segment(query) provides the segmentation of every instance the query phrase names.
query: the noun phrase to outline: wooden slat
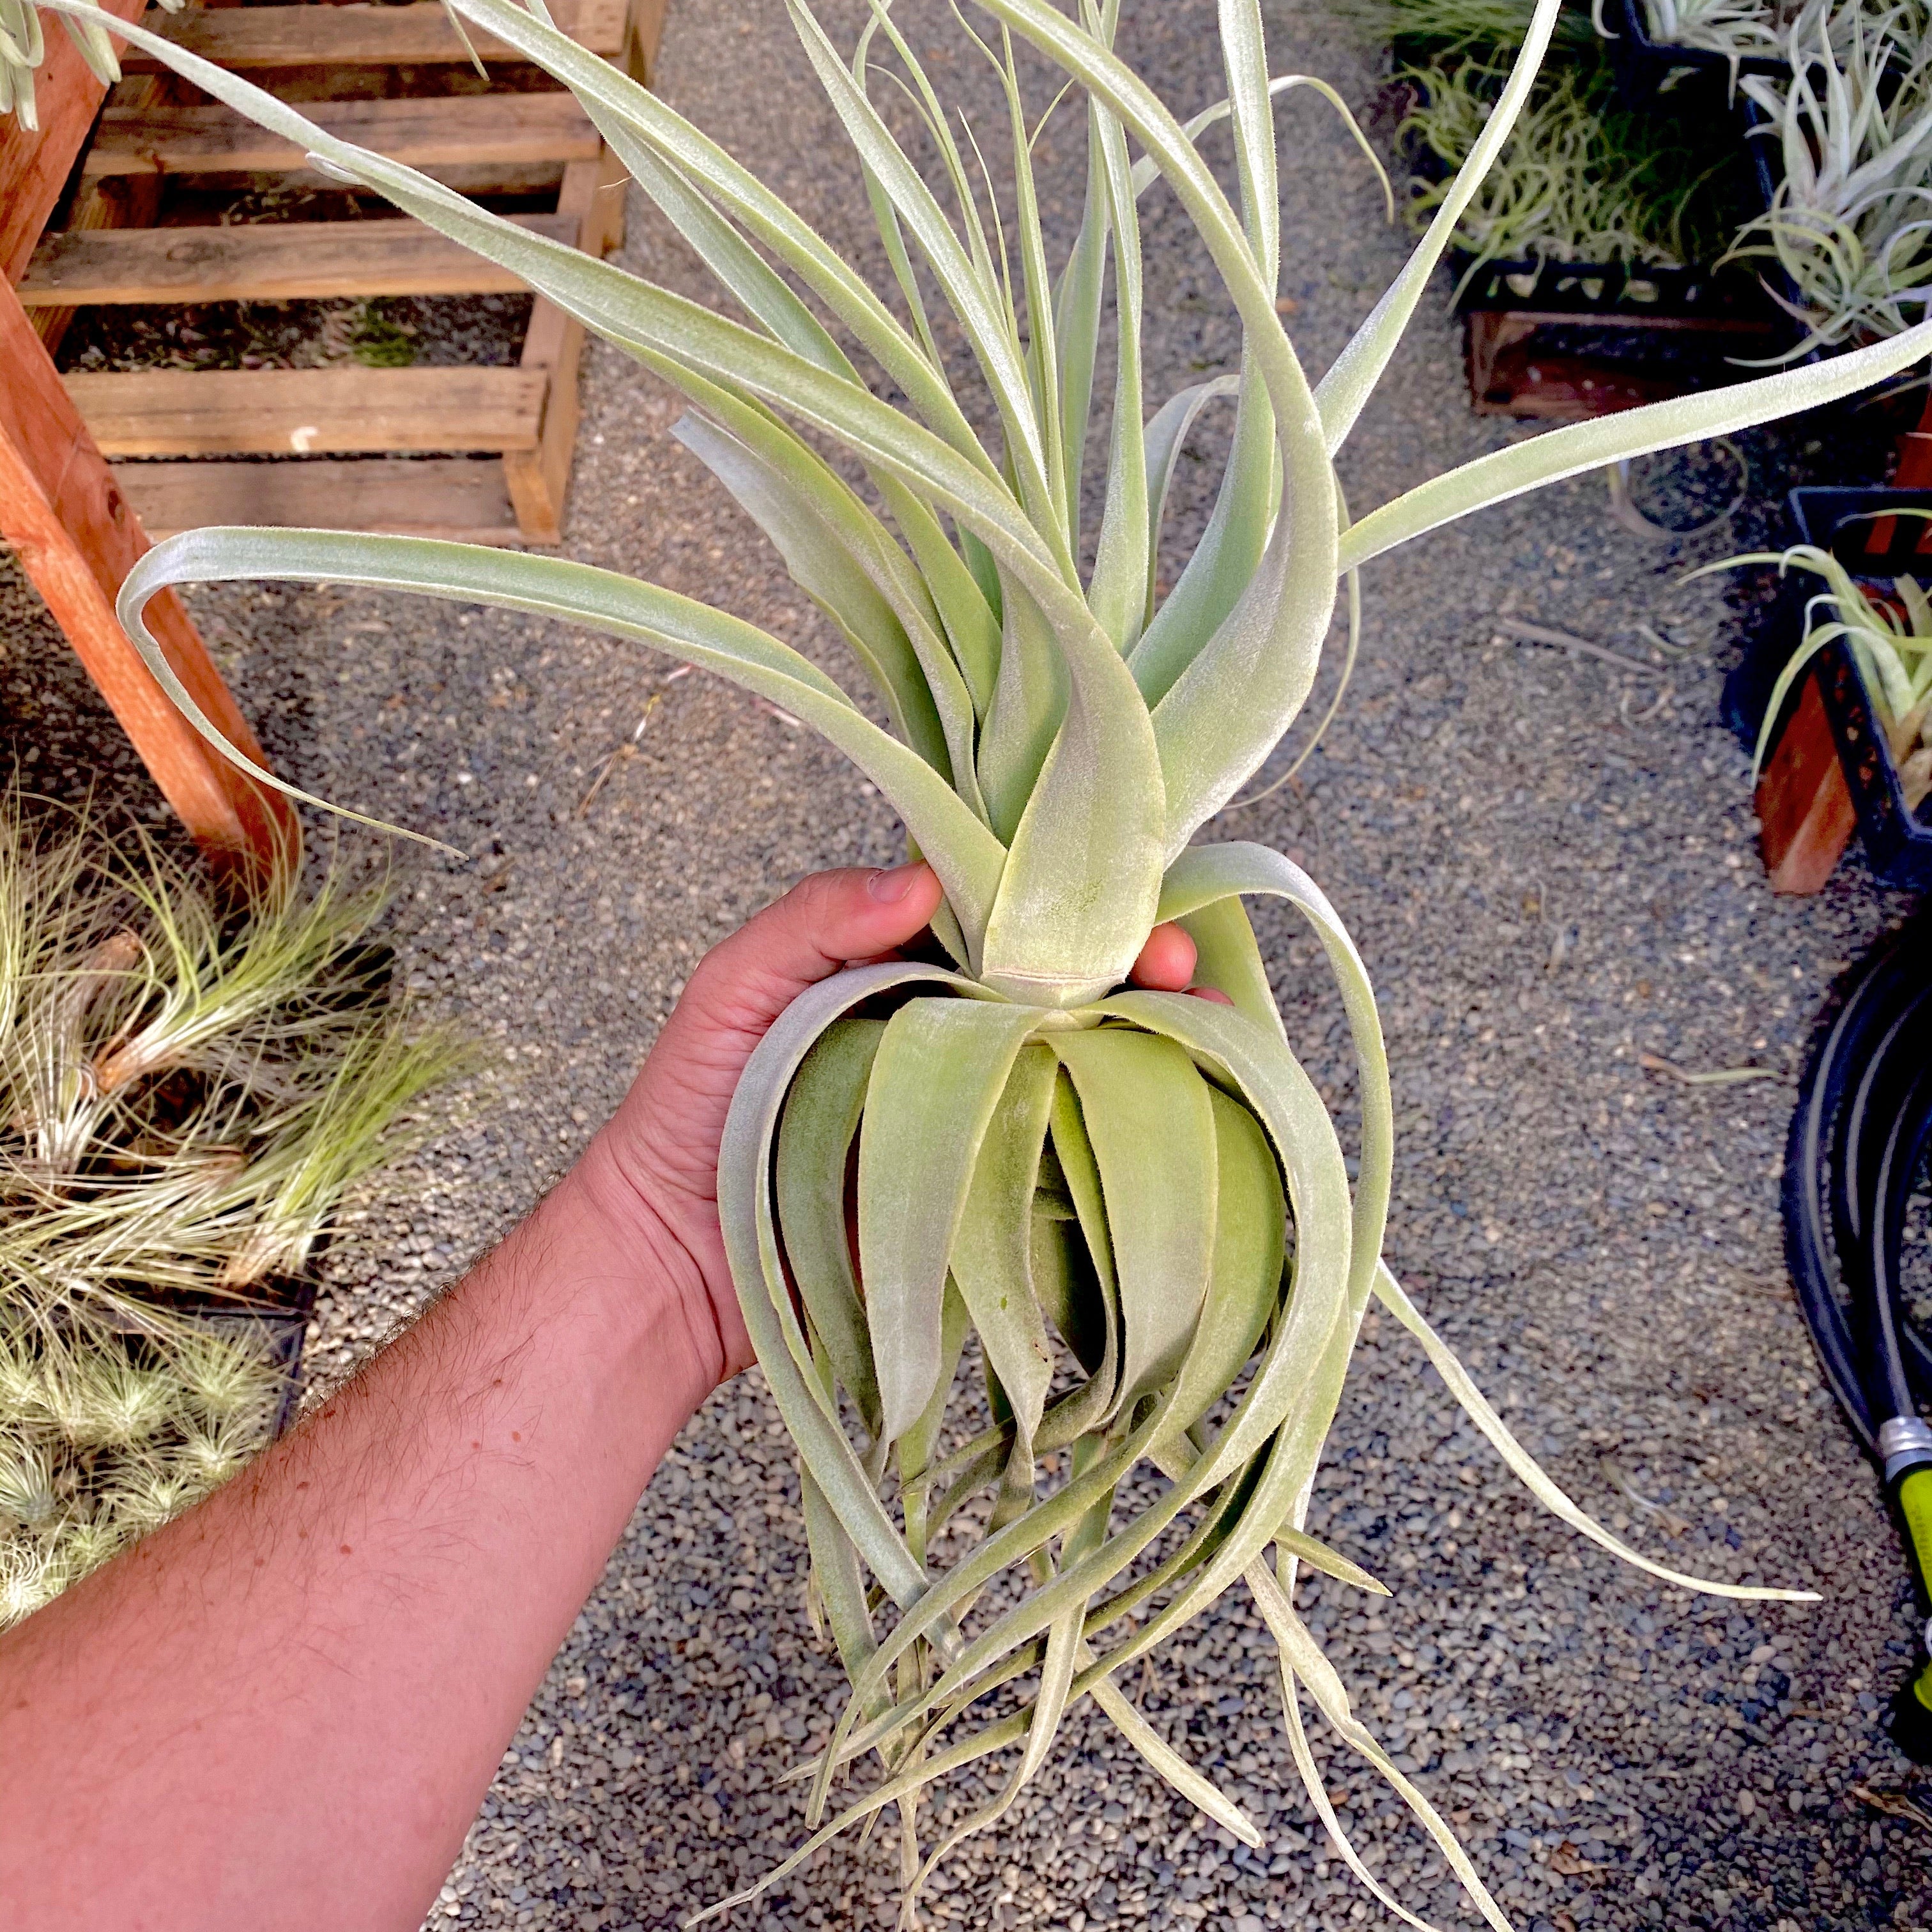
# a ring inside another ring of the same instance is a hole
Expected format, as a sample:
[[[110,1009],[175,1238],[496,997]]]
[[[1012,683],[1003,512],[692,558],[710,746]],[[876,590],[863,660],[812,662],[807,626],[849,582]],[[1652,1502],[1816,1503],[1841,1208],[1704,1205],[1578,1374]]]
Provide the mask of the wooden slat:
[[[299,858],[299,830],[287,802],[257,785],[207,746],[160,687],[120,628],[114,601],[128,571],[148,548],[146,536],[64,389],[52,362],[10,288],[0,290],[0,528],[160,789],[194,837],[213,856],[248,862],[265,876]],[[175,592],[167,590],[149,602],[146,618],[170,663],[198,706],[240,750],[260,762],[260,748]]]
[[[68,232],[44,237],[20,285],[20,299],[30,308],[86,305],[513,292],[525,286],[514,274],[412,219]],[[517,218],[520,225],[557,240],[576,242],[580,224],[574,216],[562,213]]]
[[[57,27],[45,35],[46,56],[34,78],[38,130],[27,131],[10,116],[0,121],[0,272],[10,284],[18,280],[62,193],[106,88],[91,74],[70,34]],[[133,19],[140,10],[144,0],[104,0],[107,10],[122,19]]]
[[[629,28],[620,63],[628,74],[644,85],[656,87],[657,62],[668,0],[630,0]]]
[[[67,375],[65,386],[101,449],[112,457],[524,450],[537,446],[547,381],[543,372],[518,368],[458,367],[393,369],[344,368],[219,371],[169,370]]]
[[[601,146],[596,130],[572,96],[548,92],[306,103],[307,116],[329,134],[412,165],[514,164],[596,159]],[[236,111],[223,106],[154,107],[136,110],[106,110],[82,167],[86,178],[152,172],[183,174],[298,171],[305,166],[302,147],[264,130]]]
[[[82,184],[74,198],[67,219],[68,232],[151,226],[157,218],[164,184],[162,176],[143,177],[118,177]],[[116,106],[146,105],[160,99],[184,99],[182,94],[165,91],[176,85],[170,78],[145,75],[122,79],[110,92],[109,100]],[[32,314],[35,332],[51,353],[57,356],[66,332],[78,312],[74,308],[38,306]]]
[[[1760,850],[1773,890],[1784,894],[1809,895],[1821,891],[1836,868],[1856,828],[1856,812],[1815,674],[1807,674],[1797,706],[1759,781],[1755,802],[1760,825]]]
[[[143,25],[178,46],[231,70],[321,65],[334,68],[390,64],[468,64],[469,56],[440,0],[416,0],[408,4],[309,4],[198,8],[171,14],[157,8],[148,11]],[[589,50],[608,58],[622,52],[626,26],[623,0],[556,0],[550,10],[555,22]],[[470,32],[484,60],[520,60],[509,48],[474,26]],[[158,66],[154,58],[134,52],[124,63],[130,69]]]
[[[509,494],[525,540],[541,545],[560,543],[579,417],[578,377],[585,332],[582,323],[541,297],[535,303],[520,363],[524,370],[545,372],[548,379],[539,445],[530,452],[506,454],[503,466]],[[608,149],[596,163],[574,163],[566,169],[558,208],[578,223],[578,245],[586,252],[601,256],[607,246],[610,196],[606,191],[619,174],[614,156]]]
[[[508,493],[502,460],[488,458],[250,462],[130,462],[115,466],[116,480],[156,538],[211,524],[245,523],[276,526],[340,528],[496,544],[514,544],[522,540]]]

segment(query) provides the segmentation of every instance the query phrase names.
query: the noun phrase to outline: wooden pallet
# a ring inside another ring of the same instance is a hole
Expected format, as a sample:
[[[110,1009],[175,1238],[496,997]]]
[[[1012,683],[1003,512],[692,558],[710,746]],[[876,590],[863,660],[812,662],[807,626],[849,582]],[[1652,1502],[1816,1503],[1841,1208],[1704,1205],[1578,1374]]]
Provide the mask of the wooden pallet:
[[[215,520],[352,527],[539,545],[559,542],[577,427],[582,325],[538,300],[515,366],[69,373],[67,390],[142,522],[157,536]],[[518,280],[410,219],[322,220],[219,226],[211,195],[227,184],[315,182],[300,148],[131,58],[82,161],[72,218],[33,250],[17,292],[51,345],[81,306],[497,293],[520,288]],[[410,4],[218,6],[147,16],[147,24],[184,48],[245,71],[334,132],[475,194],[548,205],[516,219],[599,256],[621,240],[624,173],[573,98],[527,68],[501,70],[506,85],[486,93],[467,72],[468,56],[438,0]],[[554,17],[582,44],[646,79],[655,56],[664,0],[560,0]],[[480,52],[508,56],[484,38]]]

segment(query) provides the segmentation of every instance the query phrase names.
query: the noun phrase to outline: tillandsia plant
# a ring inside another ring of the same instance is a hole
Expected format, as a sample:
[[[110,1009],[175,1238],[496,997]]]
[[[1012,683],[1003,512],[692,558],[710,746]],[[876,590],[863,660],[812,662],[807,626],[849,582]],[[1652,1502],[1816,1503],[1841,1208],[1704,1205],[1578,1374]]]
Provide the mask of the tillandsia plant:
[[[1862,584],[1830,550],[1802,543],[1784,551],[1745,554],[1704,568],[1708,571],[1770,563],[1783,572],[1799,569],[1822,580],[1823,587],[1805,601],[1802,643],[1781,669],[1769,697],[1753,759],[1754,782],[1789,692],[1821,651],[1842,640],[1851,651],[1899,770],[1906,808],[1915,812],[1932,790],[1932,744],[1927,731],[1932,718],[1932,601],[1923,582],[1907,575],[1893,580],[1893,597],[1888,599]],[[1889,515],[1924,518],[1928,513],[1900,509]]]
[[[1898,334],[1925,320],[1932,298],[1932,15],[1921,0],[1876,6],[1869,0],[1843,0],[1833,8],[1808,7],[1788,31],[1789,79],[1746,76],[1742,89],[1771,118],[1757,138],[1777,138],[1784,172],[1769,209],[1740,230],[1730,259],[1774,261],[1790,279],[1796,298],[1780,298],[1807,328],[1784,359]]]
[[[1682,46],[1724,54],[1735,64],[1742,58],[1755,55],[1776,55],[1780,50],[1779,9],[1760,0],[1640,0],[1645,28],[1652,42],[1660,46]],[[1592,0],[1592,15],[1599,32],[1608,37],[1612,32],[1604,19],[1603,0]]]
[[[466,1055],[447,1034],[420,1028],[369,982],[378,952],[368,938],[385,897],[327,880],[310,895],[229,909],[135,831],[112,843],[83,824],[34,843],[10,806],[0,810],[0,1303],[30,1310],[43,1325],[90,1319],[147,1326],[157,1301],[249,1304],[273,1280],[298,1274],[348,1184],[412,1144],[414,1103],[466,1063]]]
[[[1340,0],[1332,10],[1375,40],[1420,43],[1447,50],[1477,47],[1513,49],[1520,45],[1534,16],[1534,0]],[[1588,16],[1571,6],[1560,11],[1551,37],[1552,50],[1573,50],[1588,44],[1593,31]]]
[[[1195,843],[1279,743],[1308,698],[1341,585],[1394,546],[1542,483],[1820,403],[1888,376],[1932,347],[1930,329],[1827,363],[1520,440],[1349,522],[1334,466],[1465,210],[1522,109],[1558,10],[1546,0],[1466,166],[1404,269],[1319,383],[1311,383],[1275,306],[1282,248],[1271,92],[1258,0],[1219,0],[1228,100],[1184,126],[1114,50],[1118,0],[980,0],[972,11],[1008,109],[1011,197],[990,212],[890,0],[874,0],[856,45],[842,52],[803,0],[788,0],[802,47],[849,137],[896,283],[896,304],[700,130],[514,0],[455,0],[459,12],[566,83],[634,177],[716,275],[737,314],[725,316],[485,212],[429,178],[344,142],[273,97],[136,31],[134,37],[206,92],[303,146],[323,170],[369,188],[505,265],[688,398],[683,433],[842,631],[888,729],[804,655],[754,626],[656,586],[582,564],[425,540],[226,528],[169,539],[130,574],[122,617],[174,700],[212,736],[140,621],[164,584],[265,577],[401,587],[559,618],[721,673],[822,731],[890,799],[946,892],[934,932],[952,964],[884,963],[845,972],[800,997],[756,1050],[737,1088],[719,1166],[719,1208],[745,1320],[798,1454],[816,1592],[851,1678],[851,1696],[811,1770],[813,1837],[768,1885],[844,1825],[898,1806],[908,1906],[922,1875],[914,1804],[932,1782],[1006,1750],[1015,1759],[996,1798],[942,1836],[930,1857],[997,1818],[1040,1766],[1068,1710],[1090,1699],[1159,1774],[1250,1844],[1261,1833],[1135,1708],[1121,1675],[1238,1583],[1252,1592],[1282,1652],[1289,1739],[1313,1804],[1359,1871],[1315,1770],[1300,1691],[1402,1791],[1493,1925],[1507,1924],[1445,1824],[1361,1726],[1292,1601],[1300,1565],[1373,1587],[1303,1522],[1360,1321],[1377,1296],[1414,1333],[1479,1424],[1564,1520],[1621,1550],[1536,1470],[1381,1263],[1394,1135],[1387,1065],[1368,975],[1334,908],[1298,867],[1258,844]],[[1146,406],[1139,200],[1172,192],[1208,251],[1244,332],[1241,370]],[[1352,1029],[1360,1118],[1354,1186],[1334,1121],[1290,1048],[1241,897],[1282,897],[1318,935]],[[1016,42],[1086,97],[1089,176],[1084,215],[1056,278],[1035,191],[1034,109]],[[1217,506],[1166,596],[1154,568],[1174,452],[1201,409],[1232,394],[1234,427]],[[1204,980],[1232,1004],[1122,988],[1160,920],[1192,932]],[[882,66],[902,82],[922,123],[936,188],[874,104]],[[1096,518],[1088,517],[1084,458],[1108,309],[1113,374]],[[968,1331],[977,1334],[993,1420],[962,1442],[956,1371]],[[999,430],[986,448],[950,378],[941,326],[963,339]],[[876,1751],[884,1772],[836,1819],[820,1825],[841,1774]],[[1237,208],[1196,146],[1231,123]],[[1164,1484],[1142,1508],[1120,1506],[1122,1484],[1144,1469]]]
[[[288,1367],[254,1320],[149,1317],[138,1330],[89,1321],[44,1323],[26,1306],[0,1294],[0,1630],[32,1613],[79,1579],[236,1473],[270,1439],[288,1382]]]

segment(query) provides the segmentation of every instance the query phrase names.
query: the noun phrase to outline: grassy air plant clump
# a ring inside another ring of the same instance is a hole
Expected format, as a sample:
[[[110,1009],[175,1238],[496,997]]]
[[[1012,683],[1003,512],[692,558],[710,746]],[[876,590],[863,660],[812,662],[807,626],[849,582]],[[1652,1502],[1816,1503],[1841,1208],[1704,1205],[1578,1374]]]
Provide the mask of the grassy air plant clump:
[[[284,1306],[347,1186],[412,1142],[415,1103],[461,1061],[448,1039],[413,1028],[404,1010],[371,996],[382,955],[368,938],[383,898],[326,882],[310,897],[224,908],[196,878],[134,834],[112,843],[83,824],[33,838],[11,808],[0,812],[0,1619],[22,1614],[128,1540],[219,1481],[264,1441],[285,1374],[242,1314]]]
[[[1876,5],[1870,0],[1844,0],[1832,8],[1807,7],[1786,35],[1790,78],[1747,76],[1740,86],[1769,119],[1755,137],[1777,141],[1784,171],[1769,209],[1740,231],[1731,258],[1775,262],[1790,279],[1794,296],[1780,298],[1805,328],[1788,357],[1896,335],[1924,320],[1932,296],[1932,10],[1921,0]]]
[[[386,585],[555,617],[722,674],[822,732],[888,797],[945,889],[933,936],[948,963],[883,962],[842,973],[800,997],[756,1051],[739,1084],[721,1155],[718,1204],[741,1305],[768,1384],[797,1446],[814,1589],[852,1685],[810,1774],[812,1837],[767,1886],[841,1828],[896,1809],[908,1906],[932,1859],[998,1818],[1045,1762],[1069,1711],[1089,1703],[1172,1785],[1251,1845],[1260,1830],[1136,1708],[1137,1665],[1236,1588],[1251,1592],[1280,1648],[1288,1738],[1314,1806],[1352,1862],[1304,1730],[1304,1697],[1407,1798],[1493,1925],[1507,1924],[1446,1826],[1364,1727],[1294,1603],[1301,1566],[1372,1588],[1351,1560],[1306,1535],[1304,1515],[1360,1322],[1372,1298],[1393,1310],[1527,1483],[1568,1521],[1621,1550],[1536,1470],[1380,1262],[1394,1152],[1389,1076],[1368,974],[1334,907],[1300,869],[1258,844],[1202,842],[1302,712],[1343,586],[1395,546],[1544,482],[1826,401],[1908,365],[1932,330],[1843,359],[1521,440],[1351,520],[1334,463],[1528,95],[1558,8],[1538,6],[1515,69],[1410,261],[1318,383],[1306,371],[1276,308],[1282,250],[1275,102],[1298,77],[1270,75],[1258,0],[1218,0],[1228,99],[1184,125],[1115,50],[1119,0],[988,0],[960,9],[1003,97],[997,201],[914,50],[950,16],[875,0],[854,43],[836,45],[804,0],[790,0],[800,46],[849,138],[892,277],[886,293],[701,130],[513,0],[452,0],[459,13],[561,79],[720,286],[721,313],[490,214],[434,180],[343,141],[268,94],[136,28],[138,44],[350,179],[503,264],[685,396],[682,430],[842,633],[866,701],[778,637],[685,597],[590,565],[420,539],[224,528],[170,538],[135,567],[120,608],[156,676],[212,738],[140,621],[164,584],[266,578]],[[1144,356],[1142,202],[1176,197],[1244,330],[1240,370],[1160,394]],[[1353,1039],[1357,1118],[1348,1146],[1289,1044],[1242,897],[1279,897],[1317,936]],[[1177,454],[1202,410],[1225,400],[1234,416],[1219,500],[1164,596],[1162,508]],[[1051,233],[1033,172],[1035,135],[1054,108],[1085,114],[1088,186],[1077,227]],[[1224,1005],[1124,986],[1155,922],[1184,921]],[[922,1851],[918,1804],[934,1784],[1002,1765],[996,1794]],[[986,1408],[961,1384],[968,1334],[986,1372]],[[910,101],[916,142],[904,146],[880,109]],[[1304,134],[1294,165],[1344,176]],[[833,1795],[874,1758],[878,1771],[838,1810]]]
[[[140,1332],[124,1332],[101,1324],[37,1322],[24,1304],[0,1300],[0,1629],[26,1617],[99,1564],[226,1480],[268,1443],[280,1410],[289,1370],[260,1324],[248,1320],[148,1320]]]
[[[1502,148],[1457,223],[1454,245],[1474,258],[1474,268],[1497,260],[1699,268],[1714,262],[1731,242],[1744,157],[1722,119],[1630,107],[1620,102],[1614,70],[1599,46],[1588,41],[1566,49],[1546,65]],[[1490,121],[1514,65],[1509,40],[1487,44],[1474,35],[1397,74],[1412,89],[1414,103],[1397,130],[1418,160],[1406,212],[1418,230],[1432,220]]]
[[[1932,610],[1927,585],[1908,575],[1894,580],[1889,598],[1858,580],[1829,550],[1804,543],[1784,551],[1744,554],[1707,568],[1720,570],[1750,564],[1775,564],[1781,573],[1798,569],[1820,580],[1821,587],[1805,601],[1802,641],[1781,670],[1770,694],[1754,755],[1754,781],[1789,693],[1820,652],[1840,641],[1851,651],[1898,770],[1906,808],[1915,813],[1932,790]]]

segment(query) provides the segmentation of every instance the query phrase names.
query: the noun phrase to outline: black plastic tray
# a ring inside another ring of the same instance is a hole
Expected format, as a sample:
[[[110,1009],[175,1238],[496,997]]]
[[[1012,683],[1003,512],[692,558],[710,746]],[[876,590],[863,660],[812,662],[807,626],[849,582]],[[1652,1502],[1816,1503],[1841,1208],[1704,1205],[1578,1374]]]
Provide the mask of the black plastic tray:
[[[1841,640],[1820,651],[1813,661],[1871,870],[1885,884],[1915,890],[1932,887],[1932,823],[1906,807],[1899,772],[1855,656]],[[1884,591],[1892,578],[1910,574],[1932,578],[1932,519],[1916,516],[1899,519],[1883,551],[1874,556],[1868,547],[1873,518],[1890,511],[1932,512],[1932,490],[1810,486],[1791,490],[1789,500],[1798,541],[1829,549],[1860,580]],[[1724,709],[1742,737],[1754,742],[1776,676],[1802,636],[1804,604],[1816,583],[1805,573],[1792,572],[1743,660],[1727,680]],[[1796,701],[1795,692],[1787,700],[1780,731]]]
[[[1655,101],[1672,74],[1688,71],[1695,78],[1695,94],[1705,97],[1713,84],[1728,96],[1732,88],[1733,64],[1730,57],[1711,50],[1654,41],[1649,35],[1642,0],[1603,0],[1602,16],[1613,34],[1606,42],[1619,93],[1627,105],[1640,107]],[[1789,63],[1778,56],[1744,56],[1736,62],[1736,74],[1776,76],[1789,74]]]
[[[281,1384],[272,1424],[271,1439],[280,1438],[294,1420],[302,1395],[302,1358],[308,1317],[305,1309],[202,1314],[196,1318],[200,1324],[220,1332],[251,1326],[262,1330],[267,1340],[268,1354],[281,1370]]]
[[[1728,318],[1758,308],[1749,279],[1735,272],[1620,262],[1592,263],[1527,259],[1487,260],[1471,272],[1477,258],[1467,252],[1451,250],[1449,260],[1458,290],[1455,311],[1460,315],[1476,311],[1527,311],[1576,316],[1580,320],[1615,323],[1650,318],[1694,320]]]

